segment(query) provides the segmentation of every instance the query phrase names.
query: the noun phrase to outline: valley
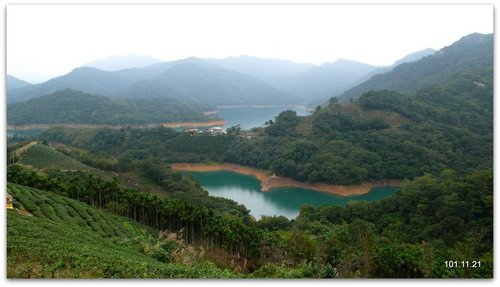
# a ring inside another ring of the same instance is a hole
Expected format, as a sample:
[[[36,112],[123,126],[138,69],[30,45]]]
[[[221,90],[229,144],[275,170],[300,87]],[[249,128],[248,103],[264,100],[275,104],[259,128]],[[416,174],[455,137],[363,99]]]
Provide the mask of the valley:
[[[7,211],[7,277],[12,278],[474,278],[493,278],[493,89],[493,34],[476,33],[464,36],[440,50],[426,49],[411,53],[388,66],[376,66],[342,58],[321,64],[301,64],[286,60],[243,56],[220,59],[191,57],[163,62],[152,56],[115,57],[90,62],[63,75],[35,85],[9,75],[7,95],[7,193],[13,200]],[[446,269],[444,260],[481,260],[481,269]]]

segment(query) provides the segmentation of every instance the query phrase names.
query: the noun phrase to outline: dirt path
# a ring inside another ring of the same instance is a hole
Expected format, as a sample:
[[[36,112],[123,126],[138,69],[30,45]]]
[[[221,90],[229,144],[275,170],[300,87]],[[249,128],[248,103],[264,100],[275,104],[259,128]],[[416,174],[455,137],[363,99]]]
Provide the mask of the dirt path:
[[[196,171],[200,172],[209,171],[229,171],[254,176],[261,182],[261,191],[266,192],[274,188],[285,187],[295,187],[314,190],[343,196],[366,194],[375,187],[382,187],[389,186],[400,187],[403,181],[399,180],[384,180],[365,182],[359,185],[336,185],[323,183],[300,182],[290,178],[274,176],[268,171],[232,164],[222,163],[224,164],[204,164],[182,163],[176,163],[171,165],[172,169],[178,171]]]

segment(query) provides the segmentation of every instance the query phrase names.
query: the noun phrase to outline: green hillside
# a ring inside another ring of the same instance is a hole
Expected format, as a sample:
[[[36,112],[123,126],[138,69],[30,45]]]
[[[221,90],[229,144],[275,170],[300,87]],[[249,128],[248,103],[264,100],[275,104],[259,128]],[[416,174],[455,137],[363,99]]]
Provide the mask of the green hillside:
[[[217,240],[234,240],[239,234],[256,240],[258,253],[248,253],[250,270],[237,268],[242,276],[253,278],[358,278],[493,278],[493,170],[489,169],[460,176],[448,170],[437,176],[427,175],[405,184],[400,192],[379,202],[352,202],[345,207],[324,205],[318,208],[303,206],[299,216],[292,222],[283,217],[264,217],[257,222],[236,220],[230,213],[218,214],[208,211],[203,217],[203,230],[208,233],[216,232],[217,236],[206,242]],[[8,190],[14,195],[14,206],[20,209],[20,213],[8,210],[7,251],[8,278],[42,278],[46,277],[65,278],[189,278],[236,277],[230,272],[215,268],[212,262],[227,258],[225,265],[234,268],[235,256],[230,257],[220,249],[206,249],[206,256],[176,240],[156,240],[138,224],[54,194],[17,185],[9,184]],[[189,230],[189,220],[198,213],[193,205],[185,205],[170,215],[184,217],[177,228]],[[445,268],[444,260],[469,260],[481,261],[481,268]],[[157,205],[154,201],[140,203],[149,213],[150,223]],[[135,237],[120,237],[121,226],[125,226]],[[111,233],[105,230],[103,223],[116,226]],[[172,208],[181,202],[165,202],[165,207]],[[25,214],[24,209],[33,210],[33,216]],[[130,199],[142,197],[138,194]]]
[[[377,75],[345,92],[338,97],[341,100],[346,100],[350,98],[357,98],[366,92],[373,90],[391,90],[406,93],[413,93],[418,90],[428,86],[438,84],[449,79],[455,75],[460,73],[480,70],[486,68],[493,68],[493,34],[486,35],[475,33],[464,37],[451,45],[440,50],[416,62],[401,64],[388,73]]]
[[[9,194],[13,196],[14,204],[18,203],[18,209],[26,211],[38,218],[45,218],[55,222],[62,223],[93,232],[104,238],[109,238],[116,237],[120,240],[132,240],[137,237],[140,241],[145,241],[152,240],[156,235],[153,229],[143,226],[135,222],[89,206],[80,202],[54,193],[31,188],[20,185],[9,183],[7,189]]]
[[[229,272],[218,269],[209,263],[192,264],[168,263],[158,261],[159,257],[146,250],[160,244],[155,233],[149,228],[140,225],[133,221],[123,218],[56,194],[9,183],[8,192],[14,197],[14,206],[32,213],[7,211],[7,278],[181,278],[228,277],[232,276]]]
[[[114,176],[112,172],[103,171],[87,165],[63,153],[48,145],[38,143],[28,147],[27,149],[20,154],[19,163],[35,167],[35,168],[43,170],[50,169],[55,169],[65,171],[86,171],[109,180]]]
[[[213,109],[213,107],[192,102],[188,104],[171,99],[138,99],[118,100],[96,95],[87,94],[76,90],[65,89],[24,102],[12,104],[8,106],[7,122],[12,125],[43,124],[98,124],[121,125],[148,124],[170,122],[193,121],[205,121],[210,118],[203,114],[203,110]]]

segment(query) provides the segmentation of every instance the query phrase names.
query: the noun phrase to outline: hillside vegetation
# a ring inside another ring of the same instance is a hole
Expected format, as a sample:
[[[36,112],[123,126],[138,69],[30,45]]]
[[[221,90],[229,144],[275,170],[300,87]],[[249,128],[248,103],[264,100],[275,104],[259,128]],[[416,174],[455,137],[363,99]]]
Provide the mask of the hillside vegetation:
[[[19,163],[31,166],[41,170],[49,170],[53,169],[65,171],[87,171],[95,175],[103,178],[109,180],[113,177],[113,174],[90,166],[83,163],[47,145],[36,143],[38,144],[31,145],[19,155],[18,161]]]
[[[25,212],[7,211],[7,218],[7,262],[7,278],[192,278],[226,278],[232,276],[230,272],[219,269],[211,264],[202,262],[189,264],[176,263],[169,257],[176,250],[187,250],[187,247],[177,241],[160,242],[156,232],[135,222],[86,205],[57,194],[13,184],[8,184],[8,192],[14,197],[14,206]]]
[[[202,111],[215,108],[209,105],[204,105],[186,101],[182,103],[172,99],[145,99],[139,100],[135,99],[121,100],[112,99],[105,97],[83,93],[76,90],[65,89],[60,91],[24,102],[8,105],[7,122],[11,125],[48,124],[98,124],[121,125],[156,124],[167,122],[198,121],[206,121],[212,118],[204,115]]]
[[[415,62],[402,64],[396,67],[391,71],[384,74],[377,75],[345,92],[338,97],[341,100],[360,97],[364,93],[373,90],[391,90],[404,93],[412,93],[428,86],[438,84],[459,73],[478,71],[486,68],[493,69],[493,34],[484,35],[475,33],[464,37],[451,45],[440,50],[429,56]]]
[[[71,182],[107,191],[103,201],[90,189],[83,189],[79,198],[90,203],[92,207],[58,195],[9,183],[9,192],[14,193],[14,206],[33,212],[33,216],[8,210],[8,278],[30,277],[137,278],[189,278],[234,277],[231,273],[215,267],[214,263],[234,269],[241,277],[260,278],[358,278],[362,277],[389,278],[492,278],[493,274],[493,173],[491,169],[460,176],[448,170],[437,176],[427,175],[405,184],[400,192],[379,202],[351,202],[345,207],[327,205],[317,208],[303,206],[298,217],[293,222],[281,216],[265,217],[258,221],[239,218],[231,214],[214,212],[185,202],[162,200],[131,190],[101,188],[87,181],[70,180],[65,182],[32,174],[9,166],[8,181],[43,186],[52,184],[54,192]],[[175,240],[156,241],[147,228],[107,212],[119,213],[126,211],[124,215],[158,230],[165,228],[178,234],[185,233],[184,237],[195,249]],[[481,268],[448,268],[442,263],[447,260],[481,260]],[[239,254],[246,260],[238,260],[235,252],[244,246],[251,248]],[[112,202],[126,204],[125,209],[114,209]],[[233,253],[223,256],[218,246]],[[203,218],[203,225],[193,224]],[[205,256],[200,246],[206,246]],[[109,211],[95,210],[100,207]],[[206,238],[200,241],[200,234]]]

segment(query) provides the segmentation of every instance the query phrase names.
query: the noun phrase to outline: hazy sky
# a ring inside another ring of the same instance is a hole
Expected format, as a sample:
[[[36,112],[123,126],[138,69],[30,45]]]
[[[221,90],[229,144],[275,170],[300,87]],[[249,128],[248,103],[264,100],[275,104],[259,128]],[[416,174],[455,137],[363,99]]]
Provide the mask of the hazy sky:
[[[7,7],[7,73],[32,82],[38,82],[67,73],[74,68],[95,60],[113,55],[141,54],[150,55],[162,60],[173,60],[192,56],[222,58],[244,54],[258,57],[286,59],[301,63],[317,63],[332,62],[339,58],[351,59],[374,65],[389,65],[405,55],[428,47],[439,49],[472,32],[493,33],[493,5],[357,5],[353,6],[341,5],[286,5],[248,6],[200,5],[126,6],[122,5],[108,6],[11,5]]]

